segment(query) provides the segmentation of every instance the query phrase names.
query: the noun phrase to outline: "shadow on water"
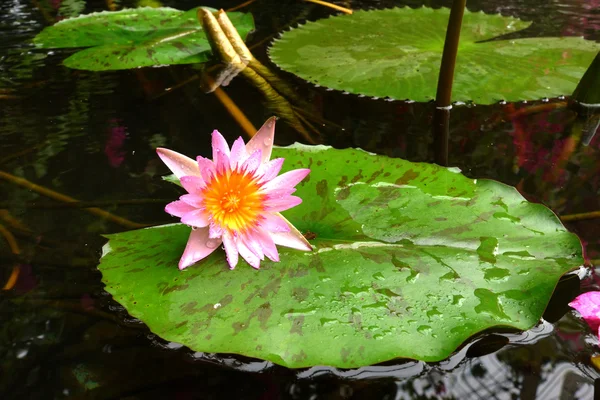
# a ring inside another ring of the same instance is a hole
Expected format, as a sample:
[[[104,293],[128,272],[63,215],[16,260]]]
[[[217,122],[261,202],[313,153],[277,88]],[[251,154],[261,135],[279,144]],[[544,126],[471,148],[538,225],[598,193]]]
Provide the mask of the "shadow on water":
[[[243,132],[214,96],[202,93],[196,81],[167,92],[196,74],[189,66],[103,73],[69,70],[60,65],[68,51],[33,51],[28,41],[59,16],[103,10],[110,1],[41,1],[11,0],[0,3],[0,171],[83,201],[70,207],[8,179],[0,179],[0,224],[14,236],[19,253],[0,240],[0,285],[15,279],[13,289],[0,292],[0,395],[6,399],[90,398],[107,399],[125,398],[364,399],[510,399],[593,398],[594,382],[599,376],[589,361],[598,346],[594,335],[566,305],[580,290],[577,277],[564,277],[542,322],[528,332],[497,332],[479,335],[445,361],[431,364],[402,360],[351,370],[317,367],[292,371],[266,362],[234,356],[195,353],[175,343],[166,343],[129,315],[105,293],[96,266],[104,240],[99,234],[126,230],[127,226],[87,212],[95,206],[138,223],[151,224],[172,222],[163,211],[164,204],[179,195],[179,191],[159,179],[167,171],[155,155],[154,147],[165,146],[190,154],[209,156],[208,135],[216,127],[231,141]],[[562,98],[545,102],[455,107],[450,116],[449,165],[459,166],[467,176],[492,178],[517,187],[529,200],[542,202],[561,215],[600,209],[599,136],[594,137],[586,147],[570,133],[575,114],[562,105]],[[353,147],[414,161],[432,161],[431,104],[375,100],[318,89],[282,72],[287,83],[319,113],[317,126],[323,141],[336,147]],[[468,2],[470,10],[501,13],[535,21],[525,34],[532,36],[583,35],[590,39],[600,39],[600,2],[587,0],[543,1]],[[249,43],[257,43],[296,22],[328,16],[329,10],[297,1],[260,0],[250,6],[258,26]],[[258,91],[239,78],[226,91],[257,127],[269,116]],[[597,219],[569,223],[567,227],[581,236],[589,259],[600,259],[600,248]],[[356,8],[449,5],[449,1],[365,1],[341,2]],[[277,141],[283,145],[300,140],[294,129],[280,123]],[[600,279],[594,273],[583,278],[583,289],[600,289]],[[165,5],[186,9],[198,5],[190,1],[164,1]],[[237,4],[233,1],[205,1],[206,5],[225,8]],[[264,43],[253,51],[268,65]],[[531,106],[540,106],[536,112],[523,111]]]

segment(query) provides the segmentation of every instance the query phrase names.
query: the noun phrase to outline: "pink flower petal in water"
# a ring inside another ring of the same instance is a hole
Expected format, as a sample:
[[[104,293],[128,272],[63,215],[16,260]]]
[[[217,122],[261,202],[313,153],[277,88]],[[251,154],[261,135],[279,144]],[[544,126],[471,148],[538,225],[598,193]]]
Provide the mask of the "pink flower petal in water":
[[[591,291],[580,295],[571,302],[570,301],[569,306],[577,310],[592,330],[597,331],[600,327],[600,291]]]
[[[106,156],[107,156],[109,163],[111,167],[116,168],[120,166],[124,162],[126,153],[124,149],[125,142],[127,137],[126,132],[126,128],[121,126],[117,126],[112,128],[111,128],[109,137],[106,142],[104,150]]]
[[[212,137],[213,161],[199,156],[196,161],[167,149],[157,149],[159,156],[180,180],[187,193],[165,207],[167,212],[180,218],[183,223],[194,227],[179,265],[183,269],[209,255],[223,242],[230,269],[236,268],[240,254],[252,267],[258,269],[265,256],[274,262],[279,260],[276,244],[308,252],[313,249],[301,233],[278,212],[301,204],[301,199],[291,195],[296,191],[295,186],[307,176],[310,170],[306,169],[291,170],[277,177],[283,163],[283,158],[269,161],[273,146],[275,119],[271,117],[246,145],[241,137],[235,141],[231,149],[218,131],[214,131]]]

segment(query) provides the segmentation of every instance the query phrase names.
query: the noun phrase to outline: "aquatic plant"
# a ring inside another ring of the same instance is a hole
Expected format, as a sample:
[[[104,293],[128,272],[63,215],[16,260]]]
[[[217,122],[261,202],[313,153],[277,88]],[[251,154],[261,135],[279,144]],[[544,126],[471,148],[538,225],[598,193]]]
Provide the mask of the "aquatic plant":
[[[301,203],[301,199],[291,194],[297,190],[293,187],[308,175],[310,169],[296,169],[277,176],[285,159],[280,158],[269,161],[272,152],[275,124],[275,118],[270,118],[246,145],[241,137],[236,140],[230,150],[223,136],[216,129],[212,135],[213,161],[199,156],[196,161],[170,150],[161,148],[157,149],[158,154],[180,181],[182,185],[189,193],[166,206],[166,212],[181,218],[183,223],[193,228],[185,250],[179,263],[179,269],[183,269],[209,255],[223,242],[230,268],[235,269],[240,254],[252,267],[259,269],[260,262],[266,256],[272,261],[280,261],[275,244],[302,250],[311,251],[311,246],[306,240],[280,213]]]
[[[571,302],[570,301],[569,306],[577,310],[585,321],[596,334],[600,337],[600,291],[591,291],[582,294],[577,297]]]
[[[34,44],[40,48],[89,48],[76,52],[64,61],[65,66],[72,68],[96,71],[127,69],[149,66],[201,63],[209,59],[211,52],[210,44],[197,17],[198,7],[185,12],[171,8],[154,8],[146,7],[112,12],[103,12],[88,14],[60,21],[54,25],[46,28],[34,38]],[[253,17],[249,14],[233,12],[227,14],[243,39],[254,28]]]
[[[307,23],[285,32],[273,44],[269,52],[272,61],[280,67],[314,84],[355,94],[403,100],[429,101],[435,98],[449,12],[447,8],[433,9],[424,7],[416,9],[406,7],[380,10],[358,11],[350,15],[342,15]],[[500,15],[490,15],[465,10],[458,48],[452,100],[482,104],[491,104],[502,100],[515,101],[547,98],[570,94],[600,48],[597,43],[576,37],[518,38],[499,40],[505,35],[513,35],[529,26],[530,22]]]
[[[240,268],[232,273],[222,251],[214,249],[199,262],[181,272],[175,268],[192,229],[186,225],[174,224],[109,235],[99,267],[108,292],[134,316],[145,322],[154,333],[167,340],[183,344],[196,351],[235,353],[267,360],[290,367],[329,365],[346,368],[373,364],[398,357],[434,361],[446,358],[470,337],[486,329],[500,326],[526,330],[537,324],[561,275],[582,265],[581,244],[575,235],[567,232],[556,216],[542,205],[529,203],[513,188],[494,181],[469,179],[455,169],[375,155],[359,150],[338,150],[325,146],[273,147],[272,156],[286,159],[282,172],[308,166],[312,173],[297,185],[297,195],[305,201],[282,214],[310,240],[314,252],[279,249],[280,263],[264,259],[259,270]],[[186,165],[197,173],[196,163],[181,163],[180,177],[186,175]],[[183,187],[189,188],[192,182],[182,178]],[[176,157],[167,162],[179,164]]]

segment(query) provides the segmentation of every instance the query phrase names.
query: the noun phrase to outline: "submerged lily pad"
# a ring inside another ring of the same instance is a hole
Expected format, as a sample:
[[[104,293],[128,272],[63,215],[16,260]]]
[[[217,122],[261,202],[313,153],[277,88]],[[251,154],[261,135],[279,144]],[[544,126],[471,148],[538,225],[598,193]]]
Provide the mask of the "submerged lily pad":
[[[208,61],[211,53],[211,48],[197,16],[198,7],[186,12],[170,8],[151,8],[147,7],[120,11],[94,13],[64,20],[46,28],[34,38],[34,43],[40,48],[58,48],[91,47],[76,53],[65,60],[64,64],[71,68],[99,71],[125,69],[148,66],[197,63]],[[250,14],[232,12],[227,14],[243,39],[254,27],[253,20]]]
[[[315,84],[352,93],[378,97],[427,101],[434,99],[449,14],[449,9],[411,8],[400,8],[358,12],[308,23],[283,34],[270,49],[271,58],[279,67]],[[599,44],[576,37],[556,37],[497,40],[490,39],[526,28],[530,23],[515,18],[465,11],[457,59],[453,89],[453,101],[471,101],[482,104],[491,104],[500,100],[516,101],[570,95],[600,48]]]
[[[494,181],[469,179],[453,169],[369,154],[358,150],[337,150],[323,146],[296,146],[275,149],[273,157],[285,157],[285,170],[308,166],[312,172],[297,188],[303,203],[284,215],[310,239],[314,252],[301,252],[280,247],[281,263],[262,261],[260,270],[255,270],[242,261],[234,271],[229,270],[222,250],[181,272],[176,268],[191,228],[176,224],[110,235],[99,267],[108,292],[134,316],[145,322],[153,332],[167,340],[179,342],[196,351],[234,353],[260,358],[290,367],[325,365],[347,368],[369,365],[400,357],[429,361],[445,359],[472,335],[496,325],[526,330],[538,322],[561,275],[583,263],[579,238],[566,231],[556,216],[542,205],[529,203],[513,188]]]

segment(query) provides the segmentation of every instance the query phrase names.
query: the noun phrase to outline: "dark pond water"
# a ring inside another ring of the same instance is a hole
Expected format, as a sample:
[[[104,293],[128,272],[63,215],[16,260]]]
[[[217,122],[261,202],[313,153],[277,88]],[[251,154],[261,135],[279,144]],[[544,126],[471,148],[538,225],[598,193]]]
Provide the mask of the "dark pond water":
[[[399,360],[351,371],[325,367],[294,370],[247,358],[196,353],[156,337],[140,322],[132,318],[105,292],[96,265],[104,241],[100,234],[131,229],[131,223],[115,223],[87,212],[95,206],[141,224],[171,223],[162,207],[180,193],[159,177],[168,172],[155,155],[154,148],[161,145],[190,154],[209,156],[208,135],[216,127],[230,140],[244,133],[215,96],[201,91],[194,69],[189,66],[103,73],[69,70],[60,63],[70,51],[41,51],[30,48],[31,38],[59,17],[103,10],[119,1],[0,0],[0,179],[0,287],[8,285],[13,289],[0,291],[0,399],[51,399],[55,398],[294,399],[592,399],[600,375],[589,360],[598,350],[598,339],[566,305],[581,289],[600,288],[595,273],[585,275],[581,285],[576,275],[562,280],[542,321],[528,332],[495,332],[474,338],[447,360],[436,364]],[[545,102],[454,108],[451,118],[448,164],[460,167],[468,177],[490,177],[515,186],[530,200],[542,202],[561,215],[600,210],[600,134],[587,147],[571,129],[574,113],[561,105],[560,98]],[[318,129],[321,141],[336,147],[354,147],[415,161],[434,161],[430,128],[432,105],[365,99],[312,87],[287,74],[280,75],[312,108],[308,117]],[[534,21],[526,36],[582,35],[594,40],[600,39],[600,2],[595,0],[469,1],[469,9],[515,16]],[[328,16],[329,10],[299,1],[259,0],[247,8],[254,15],[258,30],[249,38],[255,54],[265,62],[269,38],[294,23]],[[272,114],[262,95],[247,80],[235,79],[225,91],[256,127]],[[569,228],[580,235],[592,265],[600,258],[598,219],[568,223]],[[450,1],[371,1],[338,1],[355,9],[407,5],[448,6]],[[302,140],[294,128],[281,122],[278,126],[278,145]],[[76,208],[39,193],[39,187],[81,200]],[[186,10],[198,4],[193,1],[167,1],[163,4]],[[237,5],[237,1],[204,1],[205,5],[226,8]],[[515,116],[513,111],[540,104],[537,111]],[[16,267],[20,272],[15,285],[9,284]],[[15,236],[12,249],[5,238]],[[26,186],[20,177],[40,187]]]

